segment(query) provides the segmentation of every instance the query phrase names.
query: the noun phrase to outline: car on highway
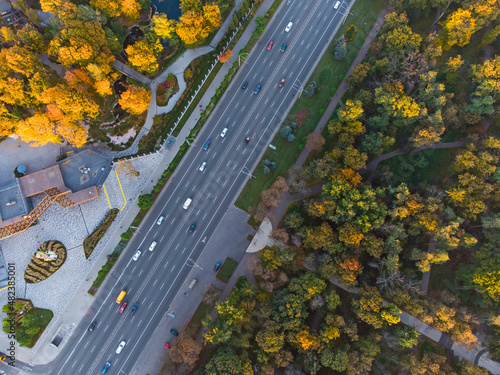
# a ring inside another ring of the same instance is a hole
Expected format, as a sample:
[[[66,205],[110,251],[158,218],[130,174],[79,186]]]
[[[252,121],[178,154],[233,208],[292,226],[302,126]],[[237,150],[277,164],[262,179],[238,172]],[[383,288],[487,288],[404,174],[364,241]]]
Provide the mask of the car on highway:
[[[250,137],[246,137],[245,140],[245,144],[248,144],[250,140]]]
[[[267,50],[271,50],[274,44],[274,43],[275,42],[271,41],[268,43]]]
[[[203,150],[208,150],[209,146],[210,146],[211,140],[209,140],[211,139],[207,140],[203,147]]]
[[[156,223],[157,225],[161,225],[165,218],[164,216],[160,216],[157,221]]]
[[[285,43],[284,43],[281,48],[280,50],[281,52],[285,52],[286,48],[287,48],[287,44]]]
[[[119,313],[123,313],[125,310],[128,304],[128,302],[124,302],[121,306],[119,310]]]
[[[96,326],[96,322],[95,321],[91,323],[88,328],[88,331],[91,332],[94,330]]]
[[[248,85],[248,82],[246,81],[242,84],[241,89],[243,91],[245,91]]]
[[[137,309],[138,307],[138,303],[135,303],[131,310],[130,311],[130,315],[133,315]]]
[[[338,9],[341,3],[340,1],[337,1],[334,6],[334,9]]]
[[[171,347],[170,343],[166,342],[165,341],[164,346],[165,348],[170,349]]]
[[[203,172],[206,166],[207,162],[206,161],[204,162],[200,165],[199,170],[201,172]]]
[[[292,26],[293,26],[293,22],[289,22],[285,28],[285,32],[289,32]]]
[[[191,225],[188,231],[189,233],[193,233],[196,227],[196,224],[191,224]]]
[[[183,205],[183,209],[187,210],[191,203],[192,203],[192,199],[191,198],[187,198],[184,204]]]
[[[285,82],[285,78],[282,78],[279,83],[278,86],[280,88],[282,88]]]
[[[228,128],[224,128],[221,133],[220,136],[221,137],[223,138],[227,134]]]
[[[214,269],[214,271],[218,271],[220,268],[222,264],[222,262],[220,261],[218,261],[215,266]]]
[[[149,247],[149,251],[153,251],[155,248],[157,244],[156,240],[155,242],[154,240]]]
[[[258,85],[257,85],[254,91],[254,94],[258,94],[260,90],[261,86],[260,84]]]
[[[179,332],[178,334],[178,330],[177,332],[176,330],[172,328],[170,331],[171,334],[175,336],[178,336]]]
[[[117,349],[116,350],[116,354],[120,354],[124,347],[125,347],[126,343],[126,341],[121,341]]]
[[[141,254],[141,251],[139,250],[137,250],[134,255],[132,259],[135,261],[137,261],[139,258]]]
[[[103,368],[101,374],[105,374],[111,365],[110,361],[109,363],[108,361]]]

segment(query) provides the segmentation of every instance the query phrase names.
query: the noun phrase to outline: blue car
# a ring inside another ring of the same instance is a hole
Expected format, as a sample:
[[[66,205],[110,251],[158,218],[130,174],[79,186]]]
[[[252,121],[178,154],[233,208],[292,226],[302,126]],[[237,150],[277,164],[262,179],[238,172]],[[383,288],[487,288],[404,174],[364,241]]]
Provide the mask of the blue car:
[[[260,84],[258,85],[257,86],[254,91],[254,94],[258,94],[260,90],[261,86]]]
[[[214,269],[214,271],[218,271],[220,268],[222,264],[222,262],[220,261],[218,261],[215,266]]]
[[[243,91],[245,91],[248,85],[248,82],[246,81],[242,84],[241,89]]]
[[[211,140],[209,140],[211,139],[207,140],[203,147],[203,150],[208,150],[209,146],[210,146]]]
[[[109,368],[111,364],[110,362],[107,362],[103,368],[101,373],[104,374],[106,373]]]
[[[130,315],[133,315],[137,309],[138,307],[138,303],[135,303],[131,310],[130,311]]]

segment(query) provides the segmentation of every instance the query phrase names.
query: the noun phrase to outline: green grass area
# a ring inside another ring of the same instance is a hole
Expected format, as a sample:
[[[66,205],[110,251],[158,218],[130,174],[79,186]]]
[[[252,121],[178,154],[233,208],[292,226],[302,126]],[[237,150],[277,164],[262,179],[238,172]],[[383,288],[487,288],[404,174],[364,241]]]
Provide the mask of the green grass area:
[[[32,344],[27,346],[29,348],[33,348],[40,337],[52,319],[54,314],[51,310],[40,308],[36,308],[34,307],[28,312],[38,317],[37,321],[37,325],[41,329],[33,336]]]
[[[201,328],[202,326],[201,321],[213,310],[213,305],[202,301],[192,316],[186,328],[186,333],[189,335],[196,336]]]
[[[262,162],[253,173],[256,178],[249,181],[236,203],[238,207],[246,211],[251,207],[256,207],[260,200],[260,195],[262,191],[267,189],[275,181],[278,176],[285,176],[290,167],[294,164],[302,150],[303,138],[313,130],[319,121],[340,84],[373,26],[383,6],[381,2],[373,2],[366,0],[358,0],[351,10],[352,15],[348,16],[345,23],[341,26],[332,42],[342,36],[350,25],[354,24],[358,30],[353,40],[347,43],[347,55],[341,62],[333,59],[333,48],[329,47],[307,83],[315,81],[319,87],[311,98],[304,95],[297,101],[283,123],[290,124],[300,110],[307,108],[311,114],[309,119],[304,126],[296,130],[296,138],[293,142],[289,142],[278,133],[271,143],[276,146],[276,150],[268,149],[262,159],[269,159],[277,162],[277,168],[267,175],[263,173]]]
[[[237,262],[231,258],[228,257],[223,264],[216,276],[218,279],[222,281],[227,283],[231,277],[238,264],[238,262]]]
[[[407,183],[410,186],[418,186],[424,182],[442,187],[445,183],[449,175],[448,170],[455,158],[456,154],[461,148],[447,148],[445,149],[431,149],[414,152],[407,154],[394,157],[381,162],[378,166],[376,174],[385,166],[388,166],[393,175],[389,182],[390,185],[395,186],[403,182]]]

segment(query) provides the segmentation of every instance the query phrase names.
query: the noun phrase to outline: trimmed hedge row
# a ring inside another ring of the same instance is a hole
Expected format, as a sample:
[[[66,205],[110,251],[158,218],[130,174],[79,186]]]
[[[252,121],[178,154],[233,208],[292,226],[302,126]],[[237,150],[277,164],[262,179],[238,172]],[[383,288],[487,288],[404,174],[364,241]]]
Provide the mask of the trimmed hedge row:
[[[118,208],[112,208],[108,213],[106,217],[103,221],[90,235],[86,237],[83,243],[83,247],[86,258],[89,258],[94,249],[107,230],[115,219],[119,212]]]

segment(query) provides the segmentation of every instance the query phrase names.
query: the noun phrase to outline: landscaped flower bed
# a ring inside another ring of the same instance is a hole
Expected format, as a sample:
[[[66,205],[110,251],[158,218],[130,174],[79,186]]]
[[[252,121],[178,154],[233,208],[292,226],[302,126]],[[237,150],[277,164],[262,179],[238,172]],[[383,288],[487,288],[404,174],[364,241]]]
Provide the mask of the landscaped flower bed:
[[[161,83],[157,86],[156,97],[156,101],[158,106],[166,106],[170,97],[179,91],[179,87],[178,82],[176,76],[170,73],[167,78],[166,82]]]
[[[62,243],[58,241],[46,241],[40,246],[37,251],[48,252],[53,252],[57,253],[57,259],[53,261],[46,261],[38,258],[34,254],[25,271],[24,278],[27,283],[37,283],[46,279],[58,270],[65,262],[67,255],[66,249]]]

